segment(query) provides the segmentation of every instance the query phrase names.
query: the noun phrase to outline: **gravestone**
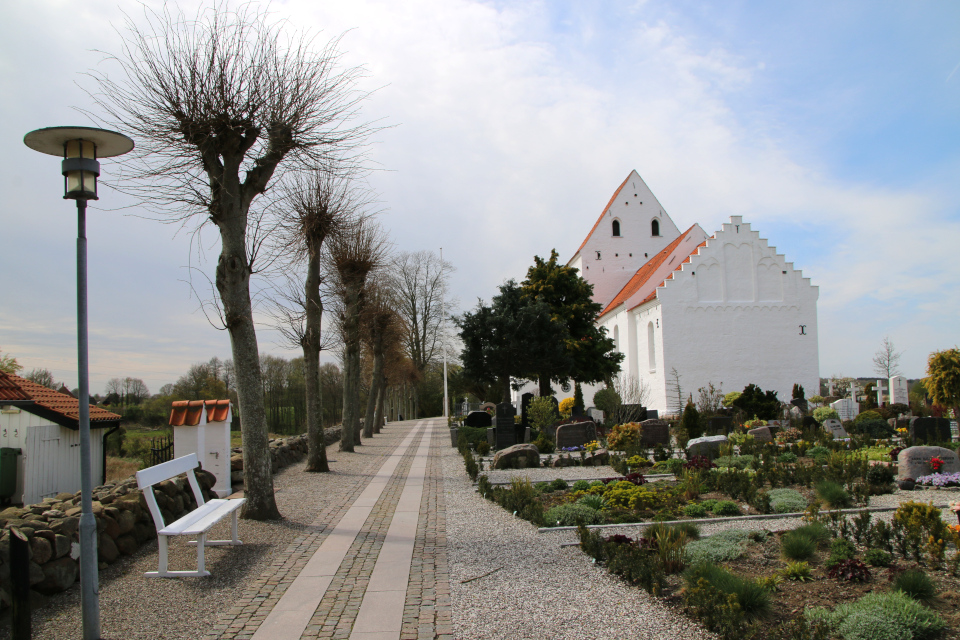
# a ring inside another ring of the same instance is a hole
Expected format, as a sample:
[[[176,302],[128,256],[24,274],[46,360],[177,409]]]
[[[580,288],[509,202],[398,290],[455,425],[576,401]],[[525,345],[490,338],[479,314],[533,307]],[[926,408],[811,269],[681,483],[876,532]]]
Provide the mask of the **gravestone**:
[[[516,412],[512,403],[507,402],[496,405],[496,413],[495,420],[497,448],[499,450],[511,447],[516,444],[516,433],[514,417]]]
[[[894,376],[889,379],[890,399],[890,404],[902,404],[909,405],[909,391],[908,382],[906,378],[902,376]]]
[[[586,417],[582,406],[578,405],[574,405],[572,409],[571,416],[574,417]]]
[[[706,430],[711,435],[727,435],[733,428],[733,421],[732,417],[726,416],[711,416],[706,423]]]
[[[851,398],[842,398],[834,402],[829,405],[837,412],[841,420],[853,420],[859,413],[859,403]]]
[[[492,449],[496,449],[496,429],[492,427],[488,427],[486,430],[487,442]]]
[[[531,393],[526,393],[521,395],[521,424],[528,429],[531,426],[528,420],[528,410],[530,402],[535,396]]]
[[[802,412],[808,412],[808,401],[804,398],[798,398],[790,400],[790,404],[797,408]]]
[[[701,455],[706,456],[712,460],[718,456],[720,446],[728,442],[728,437],[721,435],[716,436],[707,436],[689,440],[686,447],[686,452],[688,459],[696,455]]]
[[[916,479],[921,476],[929,475],[933,473],[929,460],[938,456],[944,463],[938,473],[945,474],[960,473],[960,461],[956,452],[942,447],[928,446],[915,446],[903,449],[898,456],[898,479]]]
[[[773,433],[770,427],[766,426],[760,426],[747,431],[747,434],[753,436],[757,442],[773,442]]]
[[[918,443],[949,442],[951,438],[950,420],[946,418],[919,417],[911,421],[910,428],[911,442]]]
[[[466,417],[464,421],[464,425],[470,427],[488,427],[492,426],[492,417],[486,411],[471,411]]]
[[[458,433],[459,429],[456,427],[451,427],[450,429],[451,443],[454,448],[456,448],[458,444]]]
[[[556,449],[561,450],[568,447],[582,446],[597,439],[596,428],[595,423],[589,421],[561,425],[557,428],[556,435]]]
[[[641,422],[641,444],[646,447],[653,447],[657,445],[669,445],[670,441],[669,424],[664,421],[653,419],[648,419]]]
[[[594,407],[592,407],[587,410],[587,416],[591,419],[596,423],[600,423],[604,422],[604,412]]]
[[[847,438],[849,437],[847,433],[842,425],[841,421],[833,418],[824,421],[823,428],[836,439]]]

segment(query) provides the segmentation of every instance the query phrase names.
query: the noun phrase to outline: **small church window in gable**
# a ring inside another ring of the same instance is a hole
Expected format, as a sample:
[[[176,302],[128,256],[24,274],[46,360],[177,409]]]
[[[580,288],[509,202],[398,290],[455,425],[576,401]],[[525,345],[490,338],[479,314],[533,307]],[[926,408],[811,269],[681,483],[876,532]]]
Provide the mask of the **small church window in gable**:
[[[660,222],[656,219],[651,220],[651,235],[656,237],[660,236]]]
[[[613,332],[614,345],[616,352],[620,352],[619,330],[619,326],[615,324]]]
[[[647,341],[648,351],[649,369],[652,373],[656,368],[655,339],[655,334],[653,322],[648,322],[647,331]]]
[[[596,259],[599,260],[601,259],[601,253],[600,251],[596,251]]]
[[[613,220],[612,225],[612,235],[615,237],[620,237],[621,235],[620,220]]]

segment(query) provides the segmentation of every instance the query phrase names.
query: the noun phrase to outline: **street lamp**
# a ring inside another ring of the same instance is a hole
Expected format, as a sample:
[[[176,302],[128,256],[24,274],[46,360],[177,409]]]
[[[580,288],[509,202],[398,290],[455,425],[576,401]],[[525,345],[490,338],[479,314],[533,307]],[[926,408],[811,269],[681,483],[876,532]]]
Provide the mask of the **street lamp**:
[[[82,513],[79,526],[82,623],[84,640],[100,640],[98,573],[97,527],[92,508],[92,473],[89,408],[86,235],[85,230],[86,206],[88,200],[97,200],[97,178],[100,172],[98,158],[118,156],[130,152],[134,147],[134,141],[119,133],[91,127],[51,127],[35,130],[25,135],[24,142],[30,148],[43,153],[62,157],[62,173],[64,177],[64,198],[76,200],[78,213],[77,261],[77,298],[79,413]]]

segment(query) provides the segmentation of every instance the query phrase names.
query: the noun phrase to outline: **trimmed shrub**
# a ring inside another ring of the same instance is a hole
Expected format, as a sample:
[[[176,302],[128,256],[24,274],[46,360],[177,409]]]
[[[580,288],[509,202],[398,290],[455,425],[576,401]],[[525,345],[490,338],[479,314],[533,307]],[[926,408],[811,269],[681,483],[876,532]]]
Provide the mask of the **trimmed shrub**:
[[[558,478],[550,483],[552,490],[557,491],[562,491],[568,489],[569,485],[566,481],[560,478]]]
[[[828,455],[829,455],[830,451],[828,448],[821,446],[816,446],[811,448],[806,451],[806,455],[811,458],[816,459],[822,458],[825,460]]]
[[[914,600],[928,604],[935,598],[937,590],[933,581],[922,569],[916,568],[905,570],[893,579],[892,587],[894,590],[902,592]]]
[[[796,462],[798,458],[797,455],[791,452],[786,452],[777,456],[777,462],[784,464],[791,464]]]
[[[871,487],[879,489],[885,489],[889,491],[890,486],[894,482],[895,475],[891,467],[884,465],[873,465],[868,470],[866,477],[868,483]]]
[[[839,419],[839,415],[835,410],[830,407],[819,407],[813,411],[812,415],[821,425],[828,419]]]
[[[869,549],[864,555],[864,561],[871,566],[880,567],[886,567],[891,564],[893,557],[891,553],[881,549]]]
[[[865,436],[872,439],[884,439],[892,437],[896,433],[894,428],[889,423],[882,419],[868,419],[861,421],[855,422],[852,430]]]
[[[805,610],[805,616],[811,623],[822,623],[829,627],[833,633],[847,640],[916,640],[932,637],[946,626],[941,617],[901,592],[895,591],[886,593],[869,593],[854,603],[840,605],[832,612],[819,608]]]
[[[577,480],[572,486],[572,491],[589,491],[591,484],[586,480]]]
[[[852,501],[851,497],[841,484],[829,481],[824,481],[815,485],[815,490],[818,496],[832,508],[839,509],[850,507]]]
[[[569,503],[551,507],[543,516],[545,526],[570,526],[600,524],[603,520],[603,515],[596,510],[581,503]]]
[[[684,514],[689,517],[697,518],[701,518],[706,516],[707,510],[702,504],[690,503],[685,506],[683,510]]]
[[[718,501],[712,510],[715,515],[720,516],[732,516],[741,515],[742,513],[739,507],[735,502],[729,501]]]
[[[690,543],[686,546],[686,560],[688,564],[693,565],[706,562],[714,563],[732,560],[741,556],[744,551],[747,541],[751,539],[751,532],[742,530],[729,530],[716,533],[712,535]]]
[[[806,499],[797,490],[782,488],[777,489],[771,489],[768,493],[770,500],[770,506],[774,513],[795,513],[804,511],[808,504]]]
[[[754,467],[756,458],[752,455],[744,455],[740,456],[723,456],[716,458],[713,462],[718,467],[732,467],[740,469],[745,469],[749,467]]]
[[[841,538],[837,538],[831,542],[829,559],[827,561],[827,566],[832,566],[843,561],[855,558],[856,554],[856,549],[854,544],[848,540]]]

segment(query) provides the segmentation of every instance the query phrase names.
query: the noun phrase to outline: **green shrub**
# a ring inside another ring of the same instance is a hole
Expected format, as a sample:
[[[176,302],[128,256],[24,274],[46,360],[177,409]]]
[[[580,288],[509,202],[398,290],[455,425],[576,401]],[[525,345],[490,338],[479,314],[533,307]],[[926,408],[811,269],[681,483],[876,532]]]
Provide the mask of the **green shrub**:
[[[818,544],[814,538],[797,530],[786,532],[781,538],[781,552],[784,557],[790,560],[800,561],[810,559],[816,552]]]
[[[933,580],[921,569],[915,568],[904,571],[894,578],[892,585],[893,590],[902,592],[914,600],[928,604],[935,598],[937,590]]]
[[[882,419],[868,419],[855,423],[851,430],[872,439],[885,439],[890,438],[896,433],[894,428],[889,423]]]
[[[730,516],[741,515],[742,513],[739,507],[735,502],[729,501],[718,501],[714,506],[712,510],[715,515],[720,516]]]
[[[718,501],[714,499],[708,499],[700,502],[699,504],[705,508],[708,512],[712,512],[714,508]]]
[[[828,626],[835,635],[839,635],[846,640],[920,640],[934,636],[945,627],[945,623],[939,615],[898,591],[883,593],[869,593],[853,603],[839,605],[833,612],[820,608],[806,610],[805,616],[811,623],[822,623]]]
[[[702,504],[690,503],[685,506],[683,510],[684,514],[689,517],[697,518],[701,518],[706,516],[707,510]]]
[[[827,566],[832,566],[842,561],[855,558],[856,554],[856,549],[853,543],[843,538],[836,538],[831,542],[829,559],[827,561]]]
[[[600,524],[604,519],[600,512],[581,503],[569,503],[551,507],[543,516],[545,526],[570,526]]]
[[[572,486],[572,491],[589,491],[591,484],[586,480],[577,480]]]
[[[527,478],[513,478],[509,488],[496,488],[492,490],[492,498],[506,510],[514,513],[519,517],[527,520],[537,525],[543,525],[543,506],[537,497],[538,493]]]
[[[851,497],[841,484],[830,481],[824,481],[815,485],[815,490],[819,498],[829,505],[832,508],[838,509],[847,508],[851,505],[852,501]]]
[[[721,456],[712,461],[719,467],[732,467],[740,469],[744,469],[750,467],[754,467],[756,458],[752,455],[742,455],[740,456]]]
[[[653,539],[659,536],[665,536],[670,538],[674,538],[683,535],[689,540],[694,541],[700,539],[700,529],[698,525],[690,522],[684,522],[667,525],[659,522],[655,522],[646,528],[643,534],[647,539]]]
[[[790,561],[781,571],[781,575],[785,578],[796,581],[805,581],[812,580],[812,572],[809,563],[805,561]]]
[[[806,453],[807,456],[814,459],[825,458],[829,455],[830,451],[828,448],[821,446],[814,446],[807,450]]]
[[[686,560],[689,565],[694,565],[706,562],[717,563],[736,559],[743,554],[747,541],[751,539],[751,532],[737,529],[719,532],[691,543],[686,546]]]
[[[804,511],[807,506],[807,500],[797,490],[782,488],[777,489],[771,489],[768,493],[770,500],[770,506],[774,513],[795,513]]]
[[[476,449],[480,442],[487,443],[487,435],[486,428],[482,427],[474,427],[462,426],[458,428],[458,449],[462,451],[465,449]]]
[[[839,414],[833,409],[829,407],[819,407],[813,411],[812,415],[821,425],[828,419],[839,419]]]
[[[488,441],[484,439],[476,443],[476,450],[479,455],[484,456],[488,455],[490,451],[490,445]]]
[[[558,478],[550,483],[552,490],[557,491],[562,491],[568,489],[569,485],[566,481],[560,478]]]
[[[541,432],[533,441],[532,444],[537,447],[539,454],[551,454],[555,452],[555,445],[554,441],[547,437],[545,433]]]
[[[830,532],[826,526],[819,522],[813,522],[793,529],[798,534],[806,536],[813,540],[818,545],[823,544],[830,540],[831,536]]]
[[[886,567],[890,565],[892,561],[892,554],[882,549],[869,549],[864,555],[864,561],[871,566],[880,567]]]
[[[863,422],[871,420],[881,420],[883,419],[882,415],[878,412],[874,410],[867,410],[860,413],[855,417],[853,421],[856,426]]]
[[[543,434],[546,428],[559,421],[560,417],[553,403],[553,399],[549,397],[533,397],[528,406],[527,415],[533,429]]]
[[[463,456],[466,472],[472,481],[476,481],[479,473],[479,467],[472,453],[469,449],[463,450]]]
[[[702,580],[706,581],[711,586],[728,595],[735,595],[738,603],[747,619],[752,620],[769,615],[771,607],[768,590],[755,581],[737,575],[709,562],[705,562],[693,566],[684,573],[684,579],[688,587],[694,587]]]
[[[784,464],[791,464],[796,462],[798,458],[797,455],[791,452],[786,452],[777,456],[777,462]]]
[[[578,504],[584,505],[592,509],[599,511],[606,507],[606,501],[602,496],[594,494],[589,494],[580,497],[577,501]]]

